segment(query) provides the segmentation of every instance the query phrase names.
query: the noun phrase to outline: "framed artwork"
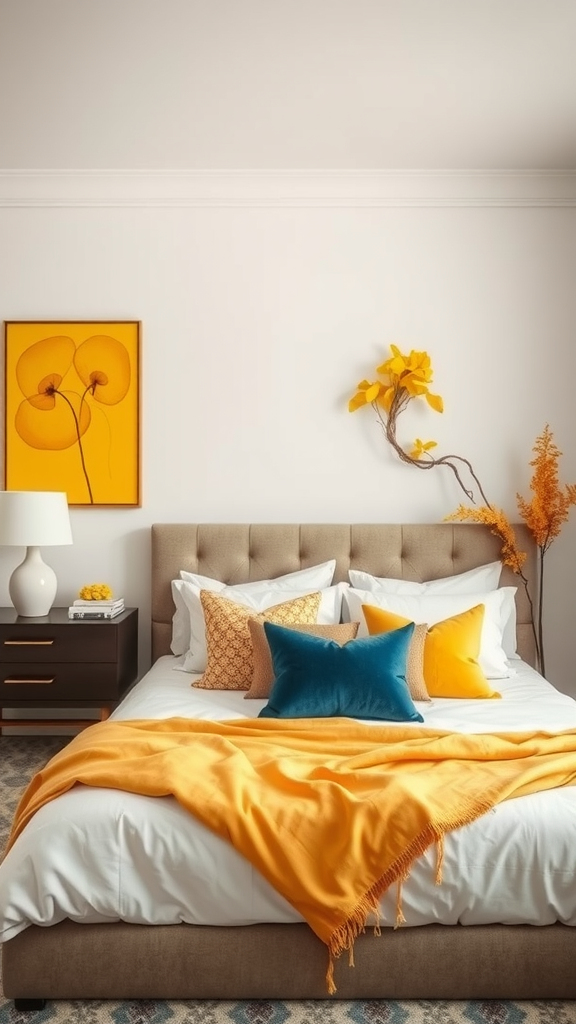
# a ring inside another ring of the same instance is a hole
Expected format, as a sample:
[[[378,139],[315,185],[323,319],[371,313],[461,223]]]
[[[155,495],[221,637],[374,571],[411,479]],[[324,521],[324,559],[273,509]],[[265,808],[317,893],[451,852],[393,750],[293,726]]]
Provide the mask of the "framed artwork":
[[[7,321],[5,325],[5,489],[10,490],[56,490],[66,492],[70,506],[107,507],[140,506],[140,321]]]

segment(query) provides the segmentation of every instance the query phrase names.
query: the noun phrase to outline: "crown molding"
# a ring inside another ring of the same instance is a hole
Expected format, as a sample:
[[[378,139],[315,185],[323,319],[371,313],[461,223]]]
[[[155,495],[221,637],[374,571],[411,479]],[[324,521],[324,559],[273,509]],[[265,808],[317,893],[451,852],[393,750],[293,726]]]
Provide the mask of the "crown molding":
[[[0,169],[0,207],[158,207],[175,208],[198,207],[501,207],[576,207],[576,170],[559,171],[397,170],[171,170]]]

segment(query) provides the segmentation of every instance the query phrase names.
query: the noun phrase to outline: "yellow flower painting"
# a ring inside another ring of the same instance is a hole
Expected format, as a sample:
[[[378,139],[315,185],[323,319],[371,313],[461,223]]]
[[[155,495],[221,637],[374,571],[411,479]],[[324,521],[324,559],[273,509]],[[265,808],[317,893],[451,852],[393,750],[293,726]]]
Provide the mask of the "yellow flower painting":
[[[139,321],[13,321],[5,323],[5,487],[9,490],[57,490],[66,492],[69,504],[75,506],[140,506],[139,395],[140,326]]]

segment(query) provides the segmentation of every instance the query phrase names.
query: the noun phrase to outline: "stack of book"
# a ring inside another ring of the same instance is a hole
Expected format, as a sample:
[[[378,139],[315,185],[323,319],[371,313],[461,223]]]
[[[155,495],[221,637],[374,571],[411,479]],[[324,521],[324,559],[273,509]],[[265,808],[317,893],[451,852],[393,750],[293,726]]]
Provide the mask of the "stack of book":
[[[69,607],[68,613],[69,619],[82,619],[86,620],[101,619],[112,619],[123,611],[125,606],[123,598],[107,600],[84,600],[78,599],[73,602],[73,605]]]

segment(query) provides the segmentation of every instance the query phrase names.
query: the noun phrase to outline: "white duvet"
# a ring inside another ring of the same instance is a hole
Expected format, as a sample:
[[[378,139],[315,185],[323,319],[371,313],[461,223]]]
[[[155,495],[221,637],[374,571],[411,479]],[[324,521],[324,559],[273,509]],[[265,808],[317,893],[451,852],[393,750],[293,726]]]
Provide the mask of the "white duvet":
[[[65,918],[88,923],[122,920],[142,924],[195,924],[244,925],[260,922],[292,923],[302,918],[228,843],[211,833],[170,798],[157,799],[115,791],[78,786],[37,812],[0,866],[0,941],[7,941],[31,924],[51,925]],[[515,923],[576,925],[576,785],[506,801],[474,823],[446,836],[442,884],[434,885],[435,848],[417,861],[403,887],[403,910],[408,927],[435,922],[450,924]],[[576,701],[554,689],[523,662],[514,661],[515,675],[496,683],[503,700],[434,700],[432,704],[417,704],[427,726],[472,733],[576,728]],[[196,690],[189,685],[194,677],[174,669],[182,660],[169,656],[161,658],[116,709],[113,719],[188,717],[207,719],[230,719],[257,715],[264,702],[244,699],[243,692]],[[384,924],[395,924],[395,889],[384,896],[380,905]]]

